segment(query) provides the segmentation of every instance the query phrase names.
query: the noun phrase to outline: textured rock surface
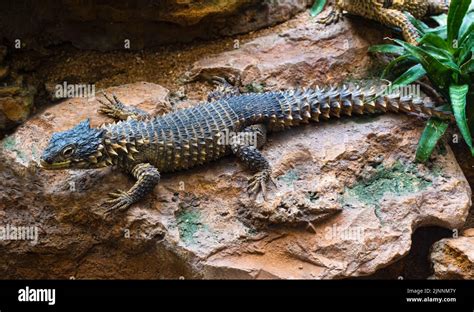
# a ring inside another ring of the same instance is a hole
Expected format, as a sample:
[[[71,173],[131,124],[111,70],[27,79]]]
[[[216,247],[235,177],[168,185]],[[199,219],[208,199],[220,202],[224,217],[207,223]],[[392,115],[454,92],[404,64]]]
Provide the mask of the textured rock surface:
[[[370,74],[373,69],[373,60],[366,50],[372,45],[382,41],[384,36],[381,30],[367,27],[364,21],[347,19],[343,22],[327,27],[317,23],[308,16],[300,16],[285,31],[264,36],[242,45],[239,49],[202,59],[194,64],[184,78],[192,80],[197,79],[208,79],[213,76],[228,77],[241,82],[245,86],[253,86],[263,84],[269,89],[275,89],[316,84],[325,84],[334,83],[353,78],[365,77]]]
[[[5,130],[8,130],[25,121],[34,110],[34,105],[33,105],[36,88],[25,83],[23,76],[10,70],[10,66],[7,61],[7,48],[4,46],[0,46],[0,129],[0,137]]]
[[[5,130],[7,130],[23,122],[27,119],[34,108],[33,102],[34,100],[35,89],[31,87],[20,86],[16,85],[12,85],[8,86],[0,87],[0,133]]]
[[[39,240],[37,244],[20,241],[1,241],[0,276],[14,278],[154,278],[183,276],[189,278],[338,278],[368,275],[402,257],[409,252],[413,230],[420,226],[436,225],[455,229],[462,225],[470,207],[470,189],[448,146],[437,152],[429,166],[415,165],[412,161],[423,123],[409,116],[388,116],[356,118],[309,125],[271,136],[263,151],[273,166],[279,189],[271,188],[268,202],[252,202],[244,192],[249,174],[234,158],[228,157],[208,166],[165,176],[149,198],[109,220],[103,219],[101,204],[106,194],[118,188],[126,189],[134,183],[127,176],[110,170],[45,172],[35,169],[34,165],[52,132],[68,128],[86,117],[91,117],[91,124],[96,126],[107,120],[95,113],[98,103],[84,99],[72,99],[49,108],[19,127],[15,133],[0,142],[0,210],[4,224],[39,226]],[[167,111],[166,90],[157,85],[141,83],[112,89],[125,102],[150,110]],[[323,208],[342,210],[338,214],[325,220],[311,223]]]
[[[464,231],[463,236],[456,238],[444,239],[435,243],[432,248],[431,260],[433,264],[434,274],[432,278],[437,279],[474,279],[474,229],[468,229]]]
[[[12,2],[1,2],[0,9],[4,16],[0,22],[3,37],[12,42],[20,37],[26,47],[39,47],[66,42],[71,42],[74,46],[84,49],[114,50],[124,48],[124,40],[130,40],[130,49],[138,49],[171,42],[187,42],[199,38],[214,38],[220,36],[248,32],[286,20],[307,7],[311,0],[291,1],[287,0],[273,1],[242,0],[194,1],[163,0],[157,1],[129,0],[120,2],[107,0],[99,3],[79,1],[26,1],[22,6]],[[24,22],[24,16],[29,16],[28,24]]]

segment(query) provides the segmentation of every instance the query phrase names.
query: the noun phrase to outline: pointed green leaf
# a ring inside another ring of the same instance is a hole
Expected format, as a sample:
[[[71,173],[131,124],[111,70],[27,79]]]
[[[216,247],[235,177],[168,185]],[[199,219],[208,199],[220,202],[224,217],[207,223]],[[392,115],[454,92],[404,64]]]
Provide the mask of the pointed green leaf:
[[[431,19],[435,21],[441,26],[446,26],[447,24],[447,14],[444,13],[436,16],[431,16]]]
[[[430,29],[428,25],[427,25],[421,21],[415,18],[410,14],[408,13],[404,13],[412,24],[417,29],[419,34],[422,36]]]
[[[474,73],[474,59],[470,59],[470,60],[461,66],[461,70],[463,74],[467,75],[468,74]]]
[[[443,40],[447,40],[447,27],[445,26],[439,26],[441,27],[434,28],[429,30],[427,33],[430,33],[435,34],[442,38]]]
[[[468,25],[466,30],[465,32],[460,34],[459,46],[463,44],[468,40],[474,36],[474,22],[472,22],[472,23]]]
[[[448,14],[448,42],[450,46],[453,46],[458,38],[458,34],[464,18],[468,10],[472,0],[451,0],[449,9]]]
[[[459,52],[459,56],[458,54],[457,59],[458,63],[462,64],[469,60],[473,58],[472,53],[474,53],[474,47],[469,49],[468,46],[463,46],[461,50]]]
[[[446,41],[441,38],[441,37],[433,33],[427,33],[421,38],[419,43],[422,44],[427,43],[425,44],[430,44],[435,47],[446,50],[450,49]]]
[[[462,49],[458,58],[458,62],[462,65],[460,66],[464,66],[466,62],[468,62],[473,59],[474,59],[474,47],[469,50],[465,49]],[[473,82],[474,84],[474,81]]]
[[[456,72],[459,72],[459,67],[456,63],[452,54],[451,54],[445,50],[431,46],[423,46],[422,49],[433,57],[437,59],[443,64],[448,67],[452,70]]]
[[[469,85],[451,85],[449,89],[450,98],[453,111],[456,121],[458,127],[466,143],[469,147],[473,156],[474,152],[472,144],[472,140],[471,136],[467,122],[466,113],[466,99],[469,89]]]
[[[374,45],[369,48],[368,51],[374,53],[386,53],[391,54],[400,55],[404,54],[405,50],[401,47],[396,45],[390,44],[382,44],[380,45]]]
[[[428,74],[430,79],[438,87],[443,89],[446,85],[446,77],[454,69],[449,66],[453,64],[443,63],[429,53],[423,50],[422,48],[414,46],[403,41],[396,39],[392,39],[397,43],[402,46],[414,56],[421,63]],[[459,72],[459,67],[455,69]]]
[[[459,43],[458,62],[461,63],[465,62],[466,60],[470,55],[471,51],[474,51],[474,23],[472,23],[468,28],[468,29],[464,35],[463,35],[459,41]]]
[[[426,75],[426,71],[425,70],[421,64],[417,64],[409,69],[399,77],[393,82],[393,87],[402,86],[409,84],[416,81],[420,79]]]
[[[405,62],[413,61],[417,61],[410,55],[406,54],[398,57],[390,62],[386,67],[383,72],[381,77],[383,78],[387,78],[388,76],[392,71],[395,66],[402,64]]]
[[[443,135],[448,127],[449,122],[434,118],[431,118],[428,122],[422,134],[419,142],[417,147],[416,156],[416,161],[421,162],[426,162],[431,155],[439,140]]]
[[[316,0],[310,10],[310,15],[314,17],[320,14],[323,10],[326,4],[326,0]]]
[[[474,11],[473,13],[472,11],[467,13],[460,28],[458,37],[461,38],[468,34],[470,32],[472,32],[472,28],[471,27],[474,23]]]

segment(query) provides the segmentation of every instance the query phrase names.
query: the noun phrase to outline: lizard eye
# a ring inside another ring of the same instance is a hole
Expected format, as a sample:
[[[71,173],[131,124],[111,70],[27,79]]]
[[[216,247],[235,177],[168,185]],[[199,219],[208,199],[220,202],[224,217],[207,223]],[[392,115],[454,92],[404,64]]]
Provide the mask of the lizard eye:
[[[67,158],[68,158],[72,156],[75,150],[75,147],[72,145],[68,145],[70,146],[66,146],[62,151],[62,155]]]

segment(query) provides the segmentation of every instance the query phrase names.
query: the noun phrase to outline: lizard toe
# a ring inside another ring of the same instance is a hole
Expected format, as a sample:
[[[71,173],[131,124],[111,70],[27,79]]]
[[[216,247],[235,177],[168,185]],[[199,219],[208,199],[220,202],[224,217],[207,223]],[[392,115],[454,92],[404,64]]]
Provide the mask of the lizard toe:
[[[276,182],[274,178],[270,176],[269,180],[274,187],[277,188],[277,186]]]
[[[113,199],[109,201],[113,201],[122,197],[124,197],[128,196],[127,192],[126,192],[122,190],[117,190],[117,191],[109,193],[108,195]]]
[[[263,199],[267,201],[267,183],[270,182],[276,187],[276,183],[268,173],[269,172],[263,171],[265,172],[259,172],[249,179],[249,183],[247,187],[247,192],[254,200],[260,194],[262,194]]]
[[[326,17],[320,18],[317,22],[324,25],[330,25],[334,23],[337,23],[343,16],[341,12],[337,11],[331,11]]]
[[[110,98],[108,94],[104,92],[103,95],[110,103],[109,105],[115,106],[118,103],[112,98]]]
[[[121,211],[125,210],[130,207],[133,203],[133,201],[131,197],[127,195],[123,195],[112,200],[108,200],[106,203],[111,206],[104,211],[104,215],[106,216],[115,211]]]

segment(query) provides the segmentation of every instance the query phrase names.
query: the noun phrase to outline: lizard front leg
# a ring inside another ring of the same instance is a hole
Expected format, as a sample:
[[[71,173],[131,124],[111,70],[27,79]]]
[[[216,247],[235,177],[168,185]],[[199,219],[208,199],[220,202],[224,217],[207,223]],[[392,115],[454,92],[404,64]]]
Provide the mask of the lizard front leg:
[[[266,142],[266,127],[260,124],[245,128],[242,133],[249,134],[249,136],[242,136],[253,138],[252,140],[242,140],[242,138],[234,140],[231,144],[232,151],[250,170],[257,172],[249,180],[247,191],[249,194],[255,198],[261,192],[264,199],[266,199],[266,185],[269,181],[276,185],[271,176],[272,170],[268,161],[261,153],[258,149],[260,147]]]
[[[148,113],[136,107],[128,106],[124,104],[112,93],[112,98],[105,93],[104,92],[104,96],[107,101],[102,100],[98,99],[101,104],[101,106],[98,111],[98,112],[106,115],[117,120],[126,120],[130,118],[142,120],[151,117]]]
[[[155,186],[159,183],[160,177],[159,171],[149,163],[142,163],[135,166],[131,171],[131,173],[137,180],[133,187],[126,191],[119,190],[109,195],[113,198],[106,203],[112,206],[105,211],[106,215],[113,211],[121,211],[125,210],[151,192]]]

